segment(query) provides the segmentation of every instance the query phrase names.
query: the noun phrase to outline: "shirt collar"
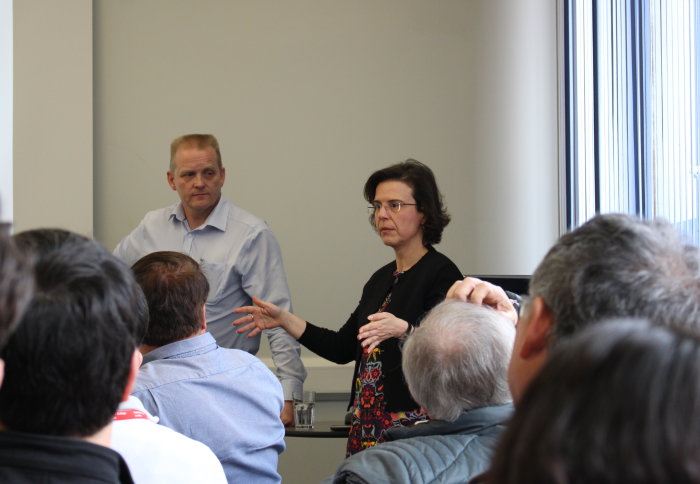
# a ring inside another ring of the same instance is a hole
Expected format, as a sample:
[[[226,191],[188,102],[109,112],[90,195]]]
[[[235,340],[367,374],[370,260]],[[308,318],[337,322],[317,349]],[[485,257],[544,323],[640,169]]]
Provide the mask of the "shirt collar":
[[[400,426],[394,427],[387,429],[383,435],[388,441],[397,440],[419,436],[436,435],[445,435],[459,433],[475,433],[492,426],[501,424],[509,419],[513,411],[512,403],[483,407],[464,411],[454,422],[449,422],[442,420],[436,419],[420,424],[408,427]]]
[[[221,231],[225,231],[228,218],[229,206],[223,198],[223,195],[219,201],[205,221],[197,230],[203,229],[210,226]],[[185,223],[186,219],[182,202],[181,202],[172,207],[169,217],[170,221],[176,221],[180,223]]]
[[[152,415],[146,410],[142,403],[136,396],[130,395],[126,401],[120,402],[118,410],[138,410],[145,413],[147,415],[148,419],[158,424],[159,418]]]
[[[159,347],[145,354],[143,358],[143,365],[155,360],[171,358],[183,358],[194,355],[208,352],[217,348],[216,341],[209,332],[193,337],[181,340]]]

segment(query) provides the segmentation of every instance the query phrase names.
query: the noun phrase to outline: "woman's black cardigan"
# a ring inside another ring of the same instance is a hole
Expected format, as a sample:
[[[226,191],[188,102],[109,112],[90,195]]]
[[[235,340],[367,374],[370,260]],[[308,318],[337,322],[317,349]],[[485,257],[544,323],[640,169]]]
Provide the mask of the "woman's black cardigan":
[[[352,381],[350,405],[354,402],[355,382],[358,375],[362,351],[357,335],[360,327],[368,323],[367,316],[378,311],[395,279],[393,273],[396,269],[396,262],[392,261],[375,272],[365,285],[358,306],[345,323],[337,332],[308,323],[306,329],[299,339],[300,343],[318,355],[338,364],[344,364],[354,360],[356,363]],[[462,279],[462,274],[452,260],[428,246],[428,252],[412,267],[398,278],[396,285],[392,288],[392,298],[385,311],[405,320],[412,326],[417,326],[422,316],[445,297],[447,291],[454,282]],[[401,365],[401,355],[400,338],[391,338],[379,344],[382,351],[381,357],[384,380],[385,410],[389,412],[413,410],[419,407],[411,396],[404,380]]]

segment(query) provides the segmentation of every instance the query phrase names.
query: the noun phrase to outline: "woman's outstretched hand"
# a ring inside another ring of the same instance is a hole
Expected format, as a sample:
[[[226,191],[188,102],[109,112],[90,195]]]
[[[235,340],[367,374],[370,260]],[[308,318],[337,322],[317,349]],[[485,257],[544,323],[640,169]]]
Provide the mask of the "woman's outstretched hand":
[[[406,321],[396,317],[392,313],[380,312],[368,316],[370,322],[359,329],[358,337],[363,347],[367,347],[370,352],[383,341],[392,337],[400,337],[405,334],[409,326]]]
[[[253,297],[253,305],[240,307],[233,310],[234,313],[249,313],[232,322],[233,326],[242,326],[236,329],[236,333],[243,333],[248,331],[248,337],[254,337],[264,330],[277,327],[281,327],[289,333],[293,338],[298,339],[306,328],[306,321],[283,309],[269,302],[263,301],[256,297]]]
[[[237,333],[249,332],[247,337],[253,337],[259,334],[262,330],[282,326],[283,324],[283,310],[274,304],[263,301],[253,296],[253,305],[240,307],[233,310],[234,313],[249,313],[233,321],[231,325],[240,326],[236,330]]]

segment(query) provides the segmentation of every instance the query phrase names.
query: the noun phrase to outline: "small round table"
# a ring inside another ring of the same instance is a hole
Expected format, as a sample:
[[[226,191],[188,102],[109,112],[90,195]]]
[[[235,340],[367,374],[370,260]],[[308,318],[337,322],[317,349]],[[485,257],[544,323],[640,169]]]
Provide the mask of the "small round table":
[[[292,437],[305,437],[328,438],[347,438],[348,436],[350,426],[334,421],[318,421],[314,423],[314,428],[308,429],[297,429],[294,427],[285,427],[285,436]]]

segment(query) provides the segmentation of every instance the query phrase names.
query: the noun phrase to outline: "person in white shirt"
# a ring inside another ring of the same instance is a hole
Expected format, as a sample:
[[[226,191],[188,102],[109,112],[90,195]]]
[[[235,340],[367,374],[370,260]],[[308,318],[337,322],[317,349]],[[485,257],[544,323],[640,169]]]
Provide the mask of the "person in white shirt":
[[[158,424],[158,418],[151,415],[136,397],[131,396],[120,404],[112,425],[112,448],[121,454],[126,461],[136,484],[192,484],[196,483],[223,484],[227,482],[223,469],[217,457],[205,444],[189,438],[167,427]]]

